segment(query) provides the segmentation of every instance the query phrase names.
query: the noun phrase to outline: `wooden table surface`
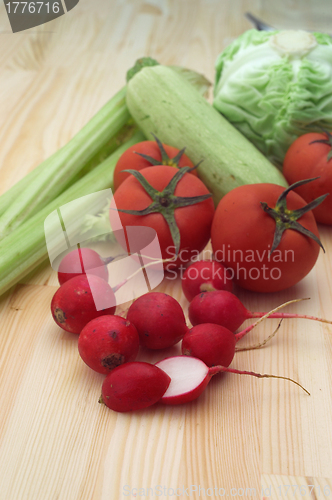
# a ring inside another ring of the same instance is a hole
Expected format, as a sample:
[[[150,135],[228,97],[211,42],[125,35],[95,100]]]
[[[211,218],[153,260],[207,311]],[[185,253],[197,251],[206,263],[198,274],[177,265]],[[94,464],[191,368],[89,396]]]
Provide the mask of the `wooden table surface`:
[[[332,498],[332,326],[300,319],[284,321],[276,337],[263,349],[238,353],[232,365],[237,368],[290,376],[301,382],[311,393],[310,397],[294,385],[284,381],[252,378],[228,374],[214,378],[203,395],[191,404],[175,407],[156,406],[133,414],[117,414],[98,404],[103,376],[93,372],[80,359],[77,348],[77,336],[65,333],[56,326],[50,314],[50,301],[58,285],[55,273],[47,263],[0,298],[0,500],[108,500],[139,497],[182,498],[256,497],[277,498]],[[3,2],[0,7],[0,192],[3,192],[69,140],[124,83],[126,70],[142,55],[152,56],[164,64],[177,64],[199,71],[213,82],[215,58],[232,39],[251,27],[243,14],[249,10],[279,28],[294,28],[332,30],[331,0],[300,1],[238,0],[80,0],[79,4],[67,14],[47,24],[16,34],[11,33]],[[326,254],[321,253],[314,269],[301,283],[289,290],[269,296],[242,292],[240,296],[250,310],[267,310],[293,298],[311,297],[310,301],[298,303],[287,310],[332,318],[332,233],[329,227],[319,227]],[[172,294],[187,311],[187,303],[177,282],[162,283],[157,289]],[[270,320],[252,333],[251,342],[264,339],[276,326],[278,320]]]

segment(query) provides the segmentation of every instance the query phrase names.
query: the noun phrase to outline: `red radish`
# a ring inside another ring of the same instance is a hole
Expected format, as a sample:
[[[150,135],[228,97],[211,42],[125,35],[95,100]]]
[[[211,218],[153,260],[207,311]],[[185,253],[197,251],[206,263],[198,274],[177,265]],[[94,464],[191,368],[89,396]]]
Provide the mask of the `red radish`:
[[[162,360],[155,364],[171,377],[171,382],[168,388],[160,400],[161,403],[172,405],[186,403],[198,398],[202,393],[210,381],[213,375],[218,373],[227,372],[246,375],[251,375],[260,378],[278,378],[291,381],[302,388],[308,394],[310,393],[297,382],[287,377],[272,375],[262,374],[246,371],[242,371],[221,366],[215,366],[210,368],[201,360],[197,358],[188,356],[174,356]]]
[[[208,366],[221,365],[226,367],[230,365],[235,355],[235,348],[237,341],[236,335],[223,326],[208,323],[195,326],[186,333],[182,341],[181,350],[183,355],[192,356],[201,359]]]
[[[107,282],[101,278],[90,274],[89,278],[85,275],[79,275],[62,284],[55,293],[51,302],[51,310],[54,320],[63,330],[74,333],[79,334],[86,324],[98,316],[114,314],[116,308],[114,292]]]
[[[145,408],[154,404],[162,397],[170,384],[171,380],[169,376],[161,369],[154,365],[144,362],[134,361],[122,365],[115,368],[105,379],[102,385],[102,394],[99,402],[104,404],[111,409],[120,412],[126,412]]]
[[[221,325],[234,332],[240,327],[245,320],[255,318],[262,318],[267,312],[251,312],[247,310],[240,300],[233,293],[223,290],[214,291],[201,293],[194,298],[189,305],[188,312],[190,321],[193,326],[203,323],[212,323]],[[275,313],[268,316],[271,318],[304,318],[332,324],[332,321],[308,315],[302,315],[291,313]]]
[[[127,314],[127,319],[135,325],[139,335],[141,345],[150,349],[162,349],[173,346],[183,338],[188,329],[184,313],[181,306],[174,298],[167,294],[159,292],[149,292],[136,299],[130,307]]]
[[[224,290],[231,292],[233,288],[232,278],[226,268],[219,262],[211,260],[206,260],[204,261],[198,261],[190,265],[185,271],[182,278],[182,289],[185,296],[189,302],[198,294],[205,291]]]
[[[300,301],[296,299],[282,304],[264,315],[255,322],[240,332],[234,334],[231,330],[221,325],[209,323],[203,323],[195,326],[188,330],[183,339],[181,346],[182,354],[192,356],[200,359],[209,367],[217,365],[228,367],[232,361],[236,352],[240,350],[254,349],[265,345],[267,341],[271,339],[279,329],[281,322],[279,324],[275,332],[262,343],[242,349],[236,349],[236,343],[240,340],[266,318],[272,316],[282,308],[292,303]]]
[[[223,326],[214,324],[199,324],[190,329],[185,335],[182,341],[181,348],[182,354],[192,356],[201,359],[209,367],[217,365],[228,367],[231,363],[237,351],[255,349],[263,346],[276,334],[281,324],[281,320],[276,330],[266,339],[261,343],[251,346],[243,348],[236,348],[237,342],[253,329],[264,319],[277,310],[285,305],[285,303],[261,318],[255,323],[240,332],[235,334]]]
[[[88,271],[92,274],[100,277],[106,281],[108,281],[108,273],[107,264],[115,259],[112,257],[106,259],[102,258],[97,252],[89,248],[77,248],[66,255],[61,261],[58,270],[58,280],[60,285],[72,278],[84,274]]]
[[[107,374],[116,367],[124,363],[135,361],[139,350],[139,337],[135,326],[125,319],[119,316],[113,315],[105,315],[94,319],[87,324],[82,330],[79,336],[78,343],[79,354],[84,362],[95,371],[103,374]]]

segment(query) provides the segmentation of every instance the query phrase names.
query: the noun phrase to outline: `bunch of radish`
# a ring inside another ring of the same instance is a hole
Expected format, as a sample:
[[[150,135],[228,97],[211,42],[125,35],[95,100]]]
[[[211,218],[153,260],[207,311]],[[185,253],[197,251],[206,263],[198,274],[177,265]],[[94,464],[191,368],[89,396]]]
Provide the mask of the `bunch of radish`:
[[[240,374],[250,374],[260,378],[260,374],[245,372],[228,368],[235,355],[237,341],[252,330],[263,318],[259,319],[256,323],[235,335],[229,329],[213,324],[205,324],[191,329],[186,325],[184,313],[179,303],[169,295],[159,292],[150,292],[138,298],[130,307],[126,318],[136,326],[139,335],[141,345],[150,349],[158,350],[173,346],[181,341],[182,355],[167,358],[147,368],[145,363],[139,361],[122,365],[112,370],[103,383],[101,401],[110,408],[117,411],[126,411],[143,408],[150,406],[157,401],[166,404],[182,404],[196,399],[203,391],[214,374],[228,371]],[[168,383],[165,377],[165,372],[169,377]]]
[[[137,298],[129,308],[125,318],[116,314],[115,291],[108,283],[107,260],[103,259],[94,251],[87,249],[78,249],[67,255],[60,265],[58,274],[60,286],[52,300],[51,307],[53,318],[62,329],[78,334],[78,352],[84,363],[93,370],[106,376],[102,385],[100,402],[115,411],[124,412],[146,408],[158,402],[166,404],[180,404],[194,400],[203,392],[214,374],[225,372],[263,377],[288,378],[237,370],[229,367],[237,350],[237,342],[268,316],[281,318],[295,316],[278,313],[279,309],[294,301],[290,301],[269,312],[250,315],[232,292],[232,283],[222,265],[212,261],[195,263],[187,269],[182,281],[184,294],[190,300],[189,317],[193,326],[187,326],[184,312],[179,302],[166,293],[150,292]],[[181,342],[181,355],[166,358],[154,364],[136,360],[140,349],[157,351],[169,348]],[[257,321],[240,332],[234,333],[240,323],[250,317],[258,317]],[[208,314],[227,311],[228,324],[221,324],[217,317]],[[95,298],[107,301],[111,306],[97,310]],[[222,293],[228,299],[228,303],[217,302]],[[206,305],[207,297],[211,302]]]

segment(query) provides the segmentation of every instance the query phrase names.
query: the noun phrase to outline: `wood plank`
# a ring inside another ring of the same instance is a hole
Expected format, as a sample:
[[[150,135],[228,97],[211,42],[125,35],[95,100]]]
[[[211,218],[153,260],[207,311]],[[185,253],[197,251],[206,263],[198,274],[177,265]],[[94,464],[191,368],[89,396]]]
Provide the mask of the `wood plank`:
[[[277,499],[281,496],[328,498],[332,487],[332,429],[330,418],[332,407],[330,359],[332,353],[331,326],[303,320],[285,320],[276,336],[263,349],[237,353],[233,363],[236,368],[293,377],[312,393],[308,396],[292,383],[225,374],[214,377],[204,394],[194,403],[177,407],[158,406],[132,414],[117,414],[98,404],[103,376],[92,372],[80,359],[77,348],[77,336],[65,333],[52,322],[50,301],[58,285],[56,272],[46,262],[0,298],[1,337],[0,343],[0,499],[58,499],[115,500],[140,496],[186,497],[253,496]],[[0,194],[70,139],[125,82],[125,74],[139,56],[148,55],[165,64],[181,65],[197,70],[213,81],[215,58],[227,44],[250,26],[243,14],[248,10],[281,27],[327,27],[332,23],[328,0],[297,2],[283,0],[276,4],[267,1],[229,0],[124,0],[116,2],[83,0],[68,14],[43,26],[12,35],[4,7],[0,4],[0,63],[1,75],[0,98]],[[321,253],[314,270],[297,286],[284,292],[266,295],[237,291],[247,308],[254,311],[270,309],[287,300],[310,296],[310,300],[294,305],[287,310],[331,318],[332,276],[332,238],[330,228],[320,227],[321,237],[327,253]],[[276,328],[277,320],[268,320],[240,343],[247,345],[264,340]],[[173,295],[187,312],[188,305],[178,279],[165,281],[156,289]],[[177,346],[162,353],[141,351],[138,358],[152,362],[180,351]],[[129,304],[123,304],[117,311],[123,315]]]

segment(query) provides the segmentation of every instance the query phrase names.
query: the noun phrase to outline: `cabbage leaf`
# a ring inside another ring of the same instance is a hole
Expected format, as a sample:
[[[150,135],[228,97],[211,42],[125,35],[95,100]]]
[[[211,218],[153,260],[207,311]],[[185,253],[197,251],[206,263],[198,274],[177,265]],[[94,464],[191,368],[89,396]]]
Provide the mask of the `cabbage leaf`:
[[[219,55],[216,61],[213,105],[220,112],[237,128],[273,163],[281,168],[287,149],[298,136],[311,131],[332,130],[332,39],[327,35],[320,33],[309,33],[302,31],[280,31],[266,32],[253,29],[242,34]]]

